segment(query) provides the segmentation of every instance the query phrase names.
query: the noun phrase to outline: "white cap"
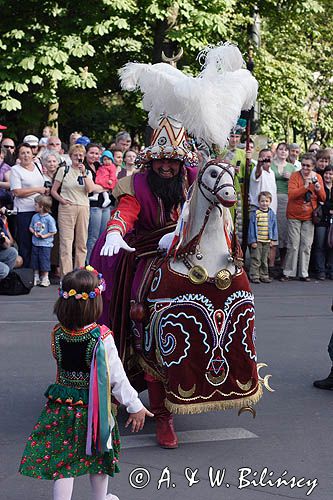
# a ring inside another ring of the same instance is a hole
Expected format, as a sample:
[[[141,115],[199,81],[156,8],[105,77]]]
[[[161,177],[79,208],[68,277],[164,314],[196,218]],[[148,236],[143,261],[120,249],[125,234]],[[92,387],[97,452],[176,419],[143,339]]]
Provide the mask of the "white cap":
[[[28,135],[24,137],[23,142],[24,143],[26,143],[33,147],[39,145],[39,138],[34,135]]]
[[[42,137],[39,141],[39,146],[47,146],[48,142],[48,138],[46,137]]]

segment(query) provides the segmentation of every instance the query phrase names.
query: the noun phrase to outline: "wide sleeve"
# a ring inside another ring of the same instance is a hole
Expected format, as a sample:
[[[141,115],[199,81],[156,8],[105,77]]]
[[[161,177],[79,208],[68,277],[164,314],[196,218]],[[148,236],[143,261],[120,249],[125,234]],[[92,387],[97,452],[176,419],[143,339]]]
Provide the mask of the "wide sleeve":
[[[110,373],[110,380],[112,389],[112,393],[114,396],[120,403],[125,405],[129,413],[135,413],[139,411],[143,408],[143,405],[139,398],[136,390],[131,385],[128,379],[121,361],[119,357],[117,349],[114,342],[113,336],[110,333],[103,341],[106,349]]]
[[[119,200],[118,205],[116,209],[113,213],[107,225],[107,232],[118,230],[122,236],[129,232],[133,229],[134,225],[138,218],[141,208],[140,204],[134,196],[128,195],[123,195]]]

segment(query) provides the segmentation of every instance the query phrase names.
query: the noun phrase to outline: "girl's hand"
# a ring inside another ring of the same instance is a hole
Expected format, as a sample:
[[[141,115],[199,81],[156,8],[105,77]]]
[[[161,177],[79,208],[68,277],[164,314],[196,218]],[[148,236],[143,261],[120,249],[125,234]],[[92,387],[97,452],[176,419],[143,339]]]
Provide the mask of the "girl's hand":
[[[130,414],[130,416],[127,421],[125,425],[126,429],[131,423],[132,425],[132,432],[137,432],[143,429],[143,428],[145,421],[145,416],[154,417],[154,415],[144,407],[139,411],[140,412]]]
[[[283,177],[287,179],[289,179],[291,175],[291,173],[289,172],[284,172]]]
[[[257,249],[257,243],[252,243],[251,246],[251,248],[255,249],[256,247]]]

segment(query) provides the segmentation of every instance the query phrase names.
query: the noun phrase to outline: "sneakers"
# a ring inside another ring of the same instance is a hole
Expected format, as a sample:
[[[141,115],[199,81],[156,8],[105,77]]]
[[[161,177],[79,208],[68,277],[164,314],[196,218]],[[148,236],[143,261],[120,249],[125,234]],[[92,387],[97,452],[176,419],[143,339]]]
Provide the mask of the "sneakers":
[[[34,276],[34,286],[38,286],[40,284],[40,280],[39,273],[35,273]]]
[[[43,287],[47,287],[50,286],[50,281],[48,277],[43,277],[40,282],[39,285],[39,286]]]
[[[252,283],[256,283],[256,284],[260,283],[260,282],[259,278],[250,278],[250,280]]]
[[[273,281],[272,278],[271,278],[267,276],[268,277],[264,276],[266,277],[261,277],[260,280],[262,283],[271,283]]]

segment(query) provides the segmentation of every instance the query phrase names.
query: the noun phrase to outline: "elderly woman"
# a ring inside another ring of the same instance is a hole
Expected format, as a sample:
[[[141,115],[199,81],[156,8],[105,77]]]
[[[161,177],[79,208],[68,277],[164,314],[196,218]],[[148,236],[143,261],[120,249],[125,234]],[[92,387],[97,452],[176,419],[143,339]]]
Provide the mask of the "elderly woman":
[[[91,173],[86,168],[84,164],[85,154],[85,148],[81,145],[74,145],[70,148],[69,155],[72,162],[71,167],[65,166],[61,166],[58,170],[55,177],[51,192],[52,196],[59,202],[58,219],[58,223],[60,243],[60,273],[62,278],[67,273],[73,270],[73,249],[74,251],[74,267],[77,268],[85,265],[86,255],[87,251],[86,246],[88,232],[89,214],[89,201],[88,194],[94,190],[95,186]]]
[[[287,162],[289,152],[287,143],[282,142],[277,145],[271,166],[271,170],[274,172],[276,181],[277,191],[277,198],[278,202],[277,207],[277,214],[279,241],[279,245],[280,263],[282,269],[287,247],[287,226],[286,209],[288,201],[288,184],[291,174],[295,172],[296,170],[295,166]],[[273,263],[269,264],[273,266]]]
[[[24,267],[30,267],[32,244],[32,235],[29,229],[31,219],[35,212],[34,198],[39,194],[46,194],[50,191],[44,186],[45,180],[42,171],[34,162],[33,152],[31,146],[26,143],[22,143],[18,148],[18,157],[20,164],[15,165],[11,168],[10,181],[10,188],[15,197],[14,200],[14,207],[17,211],[17,240],[19,253],[22,257]]]
[[[314,236],[314,226],[312,220],[312,212],[318,206],[318,202],[324,202],[326,198],[325,190],[321,176],[317,176],[313,171],[315,164],[315,160],[312,154],[307,153],[302,157],[301,166],[301,170],[292,174],[289,181],[288,194],[287,217],[288,221],[287,232],[288,236],[287,247],[287,252],[281,281],[287,281],[291,278],[295,278],[298,275],[302,281],[310,281],[308,271],[311,248]]]

